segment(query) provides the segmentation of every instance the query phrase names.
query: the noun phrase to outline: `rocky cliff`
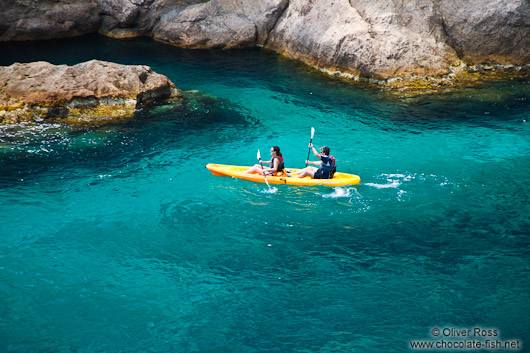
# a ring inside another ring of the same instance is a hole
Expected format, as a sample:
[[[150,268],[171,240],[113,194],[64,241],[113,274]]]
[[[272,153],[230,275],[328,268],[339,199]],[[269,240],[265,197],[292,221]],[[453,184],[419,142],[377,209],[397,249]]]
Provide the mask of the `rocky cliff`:
[[[168,78],[154,72],[148,66],[124,65],[95,60],[72,66],[62,65],[53,65],[47,62],[37,62],[24,64],[16,63],[10,66],[0,68],[0,123],[17,123],[23,121],[39,121],[47,119],[61,119],[75,122],[130,117],[136,108],[147,105],[154,101],[180,95],[180,93]]]
[[[226,48],[262,45],[331,73],[354,78],[365,78],[386,81],[390,79],[445,75],[477,64],[515,66],[530,66],[530,0],[481,0],[457,2],[449,0],[200,0],[5,0],[0,3],[0,40],[25,40],[73,36],[97,31],[115,37],[147,36],[187,48]]]

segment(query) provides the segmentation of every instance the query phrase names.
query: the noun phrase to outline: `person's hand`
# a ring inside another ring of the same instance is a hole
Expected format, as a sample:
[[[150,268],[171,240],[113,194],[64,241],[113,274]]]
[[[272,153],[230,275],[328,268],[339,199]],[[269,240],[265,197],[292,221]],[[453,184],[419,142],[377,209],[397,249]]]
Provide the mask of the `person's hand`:
[[[310,148],[313,148],[313,144],[311,143],[310,142],[308,147]]]
[[[311,162],[308,160],[306,160],[306,164],[309,164]]]

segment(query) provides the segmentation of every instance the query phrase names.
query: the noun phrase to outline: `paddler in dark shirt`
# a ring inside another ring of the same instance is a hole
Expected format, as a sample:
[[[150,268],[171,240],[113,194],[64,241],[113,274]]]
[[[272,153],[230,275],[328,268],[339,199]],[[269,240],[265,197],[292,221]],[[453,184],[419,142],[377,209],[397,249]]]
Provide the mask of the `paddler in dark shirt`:
[[[320,148],[320,152],[319,154],[311,142],[308,147],[311,148],[314,154],[320,161],[311,161],[307,160],[306,163],[315,165],[320,167],[318,168],[309,166],[291,175],[295,177],[302,178],[308,175],[314,179],[332,179],[335,169],[335,161],[334,157],[329,155],[331,150],[328,147],[324,146]]]

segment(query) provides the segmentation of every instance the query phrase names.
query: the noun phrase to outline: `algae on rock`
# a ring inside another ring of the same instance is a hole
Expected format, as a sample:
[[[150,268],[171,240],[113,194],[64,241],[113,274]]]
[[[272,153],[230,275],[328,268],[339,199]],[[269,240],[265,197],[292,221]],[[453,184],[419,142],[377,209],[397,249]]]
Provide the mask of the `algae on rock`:
[[[40,121],[48,119],[60,119],[71,122],[97,121],[131,117],[136,109],[173,97],[178,97],[182,94],[167,77],[153,72],[150,67],[141,65],[124,65],[94,60],[72,66],[55,65],[45,62],[37,62],[24,64],[16,63],[10,66],[0,68],[0,81],[5,83],[0,88],[0,123],[16,123],[24,121]]]

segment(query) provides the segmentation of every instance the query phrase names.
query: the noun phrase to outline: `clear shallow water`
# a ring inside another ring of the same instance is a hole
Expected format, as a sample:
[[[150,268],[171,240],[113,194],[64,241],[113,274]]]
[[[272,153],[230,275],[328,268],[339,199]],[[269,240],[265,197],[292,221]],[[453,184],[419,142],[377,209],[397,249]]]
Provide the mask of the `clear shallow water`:
[[[291,61],[264,50],[226,51],[187,51],[147,40],[117,41],[99,37],[6,45],[0,64],[39,60],[71,64],[95,58],[129,64],[146,64],[169,77],[182,90],[199,90],[182,105],[165,105],[139,112],[134,119],[94,128],[76,128],[55,124],[22,127],[0,126],[0,351],[23,352],[170,352],[406,352],[410,339],[434,339],[429,333],[432,327],[497,327],[503,340],[513,338],[530,345],[530,276],[530,89],[528,80],[496,82],[483,87],[435,96],[400,98],[325,77]],[[203,166],[210,162],[253,165],[258,147],[264,156],[272,144],[281,146],[287,166],[301,167],[305,161],[311,125],[316,129],[314,144],[329,146],[343,171],[361,175],[362,185],[345,188],[304,188],[280,186],[271,194],[265,185],[211,175]]]

